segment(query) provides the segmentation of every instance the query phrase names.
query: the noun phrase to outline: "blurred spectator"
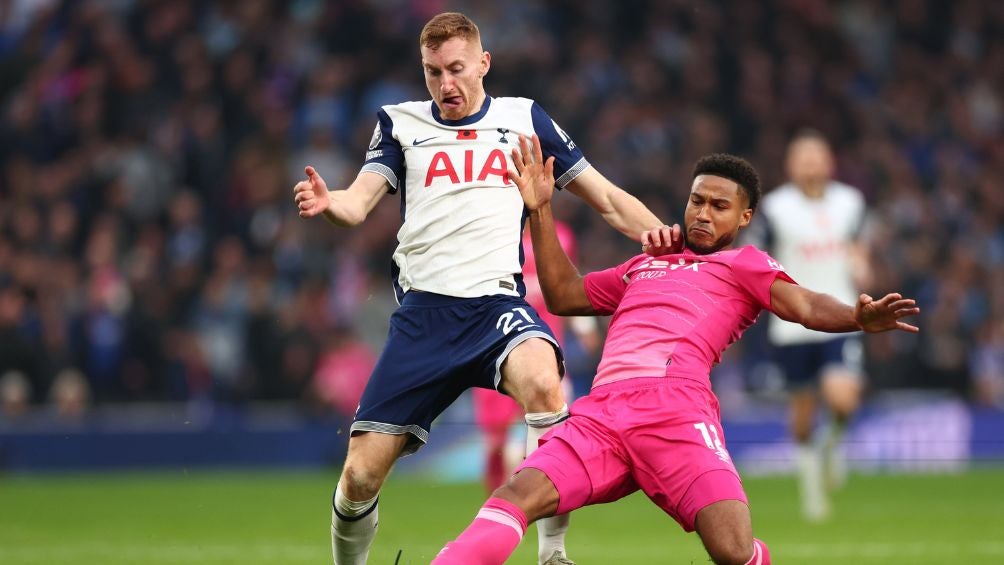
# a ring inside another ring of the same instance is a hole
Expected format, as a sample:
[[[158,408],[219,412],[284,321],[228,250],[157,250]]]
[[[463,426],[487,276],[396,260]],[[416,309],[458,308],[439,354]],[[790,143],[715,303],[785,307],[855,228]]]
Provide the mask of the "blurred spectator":
[[[24,373],[20,371],[12,370],[0,375],[0,415],[9,420],[15,420],[26,413],[30,406],[32,392],[30,383]]]
[[[24,324],[31,317],[27,310],[26,298],[22,289],[12,286],[0,287],[0,373],[11,375],[10,380],[24,379],[28,396],[24,399],[28,402],[32,401],[31,392],[38,389],[40,382],[33,386],[31,380],[41,381],[41,352],[26,334]]]
[[[213,384],[214,396],[222,400],[233,401],[249,397],[248,384],[242,377],[243,362],[247,355],[246,345],[247,329],[247,293],[245,251],[242,243],[234,237],[228,237],[219,241],[214,249],[213,266],[192,311],[190,324],[196,333],[199,348],[208,368]]]
[[[58,417],[68,420],[77,420],[83,417],[89,408],[90,402],[90,390],[88,384],[81,371],[70,368],[62,371],[58,374],[53,382],[49,391],[49,400]]]

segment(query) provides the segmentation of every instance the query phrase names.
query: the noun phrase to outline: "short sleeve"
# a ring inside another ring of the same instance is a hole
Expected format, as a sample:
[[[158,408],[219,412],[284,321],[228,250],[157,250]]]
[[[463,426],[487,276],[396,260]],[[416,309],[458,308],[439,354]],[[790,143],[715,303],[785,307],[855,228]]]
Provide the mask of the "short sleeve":
[[[385,177],[390,185],[389,193],[396,193],[404,176],[405,166],[404,154],[399,141],[393,137],[393,122],[385,110],[381,109],[378,113],[378,120],[366,154],[365,161],[360,171],[373,172]]]
[[[555,185],[562,189],[582,172],[590,166],[582,152],[571,138],[550,117],[538,103],[534,102],[531,107],[531,115],[533,128],[540,140],[544,158],[555,156],[554,172],[556,180]]]
[[[614,312],[622,300],[627,288],[629,281],[627,274],[631,266],[637,262],[637,257],[622,264],[608,269],[587,274],[584,278],[584,287],[586,295],[594,311],[598,314],[609,315]]]
[[[766,253],[752,246],[746,246],[738,255],[732,266],[738,282],[756,301],[764,309],[772,311],[771,304],[770,288],[774,281],[779,278],[793,284],[798,284],[785,271],[781,264]]]

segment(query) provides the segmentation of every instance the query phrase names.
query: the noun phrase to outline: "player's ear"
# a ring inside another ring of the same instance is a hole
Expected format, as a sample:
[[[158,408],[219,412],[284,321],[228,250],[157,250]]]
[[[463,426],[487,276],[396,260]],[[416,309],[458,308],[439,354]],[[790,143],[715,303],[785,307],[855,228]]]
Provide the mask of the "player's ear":
[[[482,78],[487,74],[490,68],[491,60],[491,56],[488,51],[484,51],[481,58],[480,63],[479,76]]]
[[[754,212],[752,208],[746,208],[742,213],[740,218],[739,225],[740,229],[744,228],[748,226],[750,222]]]

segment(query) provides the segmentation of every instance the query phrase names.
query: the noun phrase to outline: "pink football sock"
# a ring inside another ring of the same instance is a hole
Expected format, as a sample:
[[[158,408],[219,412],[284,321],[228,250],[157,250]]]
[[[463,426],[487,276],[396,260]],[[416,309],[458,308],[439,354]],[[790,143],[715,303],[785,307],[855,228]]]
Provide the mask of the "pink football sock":
[[[758,539],[754,538],[754,552],[752,557],[747,561],[746,565],[770,565],[771,561],[769,552],[766,544]]]
[[[453,541],[448,543],[432,562],[432,565],[502,565],[519,544],[527,528],[527,517],[516,505],[499,498],[491,498],[483,506],[471,524]]]

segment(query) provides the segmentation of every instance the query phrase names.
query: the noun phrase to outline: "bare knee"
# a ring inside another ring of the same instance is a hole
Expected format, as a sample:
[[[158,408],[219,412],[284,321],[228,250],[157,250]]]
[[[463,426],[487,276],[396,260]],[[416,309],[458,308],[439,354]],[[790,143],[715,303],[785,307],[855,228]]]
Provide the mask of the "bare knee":
[[[394,463],[401,453],[409,438],[406,434],[387,434],[371,432],[363,432],[352,435],[349,440],[348,451],[339,483],[343,494],[350,500],[355,501],[369,500],[377,495]]]
[[[556,412],[560,410],[566,403],[555,378],[553,387],[548,383],[543,382],[535,383],[533,387],[529,389],[524,389],[517,400],[526,413],[535,413]]]
[[[341,481],[342,491],[347,498],[354,501],[370,500],[378,494],[386,477],[384,473],[362,464],[347,462],[342,472]]]
[[[714,503],[700,510],[696,518],[696,528],[712,561],[719,565],[744,565],[754,553],[752,530],[748,507],[742,502],[735,500],[726,500]]]
[[[753,554],[754,550],[752,538],[745,538],[737,537],[727,537],[715,539],[709,543],[706,541],[705,546],[713,562],[719,565],[743,565],[747,563]]]
[[[822,392],[828,407],[839,421],[846,421],[856,410],[859,404],[862,386],[859,380],[853,374],[835,373],[824,376]]]

